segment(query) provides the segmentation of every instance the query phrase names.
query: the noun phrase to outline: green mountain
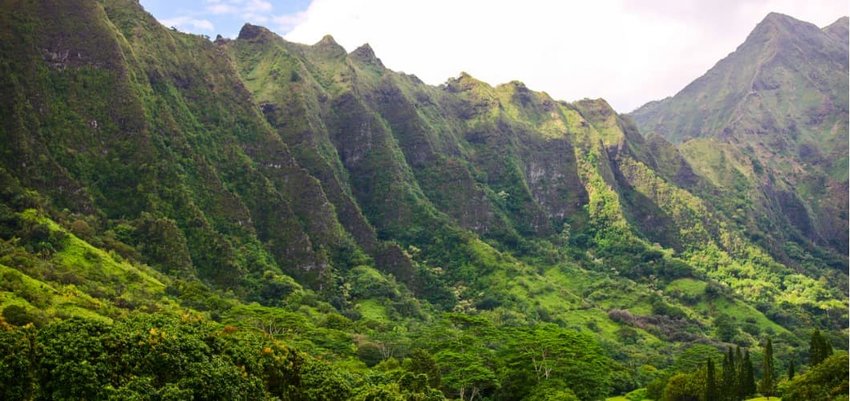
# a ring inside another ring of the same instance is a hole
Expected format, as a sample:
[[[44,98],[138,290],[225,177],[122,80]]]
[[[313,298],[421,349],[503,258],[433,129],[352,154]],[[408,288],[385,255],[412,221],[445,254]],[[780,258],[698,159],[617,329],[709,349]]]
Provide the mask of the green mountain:
[[[493,87],[464,73],[437,87],[386,68],[367,44],[349,53],[328,36],[313,45],[291,44],[263,27],[245,25],[237,38],[215,40],[166,29],[132,0],[14,1],[0,4],[0,190],[0,383],[16,383],[0,387],[1,399],[466,399],[599,399],[655,383],[662,386],[673,373],[734,344],[760,352],[763,337],[772,337],[779,367],[799,358],[813,326],[838,348],[846,347],[846,255],[798,234],[790,224],[767,236],[753,223],[762,209],[729,214],[757,189],[743,176],[740,187],[725,186],[733,173],[695,163],[687,147],[678,148],[659,136],[643,137],[632,119],[617,114],[603,99],[562,102],[514,82]],[[825,31],[840,36],[840,26]]]
[[[824,29],[774,12],[767,16],[753,31],[741,46],[702,76],[671,98],[649,103],[630,114],[644,133],[661,136],[677,145],[692,167],[719,189],[724,198],[746,193],[746,204],[730,205],[726,211],[747,226],[751,232],[767,239],[766,245],[788,262],[795,257],[795,250],[785,245],[787,241],[800,242],[810,241],[843,259],[848,247],[848,90],[848,20],[845,16]]]

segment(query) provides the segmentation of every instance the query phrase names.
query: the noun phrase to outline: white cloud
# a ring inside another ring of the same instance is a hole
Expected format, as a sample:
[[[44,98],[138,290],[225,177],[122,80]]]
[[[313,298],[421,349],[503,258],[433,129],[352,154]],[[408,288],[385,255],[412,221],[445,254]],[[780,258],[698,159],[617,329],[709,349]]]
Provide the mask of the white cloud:
[[[303,14],[274,17],[272,28],[287,32],[286,39],[311,44],[330,32],[348,50],[368,41],[388,67],[417,75],[428,83],[437,84],[464,71],[493,84],[519,79],[535,90],[545,90],[558,99],[573,100],[585,97],[604,97],[619,111],[627,112],[648,101],[672,95],[737,47],[756,24],[770,11],[778,11],[823,26],[848,13],[844,0],[721,0],[709,2],[694,0],[606,0],[581,2],[472,0],[401,1],[397,0],[314,0]]]
[[[218,15],[225,14],[234,14],[239,12],[239,8],[231,4],[221,3],[222,2],[217,2],[208,6],[207,9],[210,13]]]
[[[245,4],[246,10],[256,13],[256,12],[271,11],[273,8],[272,4],[268,1],[262,0],[248,0]]]
[[[204,19],[200,19],[184,16],[180,17],[178,17],[160,20],[160,23],[168,27],[174,27],[186,31],[194,31],[198,30],[207,31],[214,31],[214,26],[211,21]]]
[[[268,13],[272,11],[274,7],[271,2],[264,0],[207,0],[206,11],[216,15],[237,15],[244,19],[257,23],[264,23],[269,21]]]
[[[307,15],[307,11],[303,11],[292,14],[288,14],[271,17],[274,24],[272,28],[280,32],[288,32],[306,20]]]

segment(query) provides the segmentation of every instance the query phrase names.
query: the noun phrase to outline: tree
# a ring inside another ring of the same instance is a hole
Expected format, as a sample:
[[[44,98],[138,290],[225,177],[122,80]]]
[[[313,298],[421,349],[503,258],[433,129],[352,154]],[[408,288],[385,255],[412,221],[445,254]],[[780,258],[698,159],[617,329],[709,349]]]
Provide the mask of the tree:
[[[693,375],[680,373],[671,377],[668,381],[663,392],[662,401],[699,401],[701,396],[702,390]]]
[[[725,401],[733,401],[737,399],[735,367],[734,355],[730,347],[728,354],[724,355],[722,377],[721,399]]]
[[[718,338],[725,342],[731,342],[737,333],[737,328],[734,319],[728,315],[724,314],[719,314],[714,320],[714,325],[717,332]]]
[[[716,385],[715,370],[713,362],[710,358],[707,359],[706,374],[706,380],[705,401],[719,401]]]
[[[415,348],[408,356],[409,365],[405,367],[410,371],[419,374],[425,374],[428,378],[428,383],[430,387],[439,388],[441,383],[441,375],[436,361],[430,353],[420,348]]]
[[[507,352],[504,358],[508,372],[502,381],[501,396],[507,399],[520,399],[542,383],[550,380],[559,379],[567,383],[576,396],[581,399],[596,399],[604,397],[608,393],[612,381],[609,360],[604,356],[604,352],[592,338],[584,334],[551,325],[542,325],[536,328],[510,331]]]
[[[795,378],[784,385],[783,400],[790,401],[826,401],[847,399],[848,389],[848,366],[849,361],[847,352],[837,352],[806,372],[795,376]]]
[[[33,399],[33,395],[35,388],[35,366],[33,366],[34,340],[33,336],[35,329],[33,327],[8,331],[0,329],[0,384],[0,399],[12,401]]]
[[[496,375],[485,363],[479,350],[468,352],[458,352],[450,350],[444,350],[436,355],[439,365],[443,368],[442,379],[444,385],[455,392],[461,401],[472,401],[481,397],[483,392],[498,386],[498,381]]]
[[[789,381],[794,379],[795,373],[795,366],[794,361],[791,361],[788,368],[788,379]]]
[[[553,379],[542,382],[533,388],[529,395],[522,399],[524,401],[579,401],[579,399],[568,386],[565,382],[557,379]]]
[[[736,397],[737,400],[743,400],[747,396],[745,388],[745,365],[744,360],[740,346],[737,346],[735,353],[735,363],[734,361],[736,379],[735,383]]]
[[[774,374],[773,351],[772,342],[769,337],[766,342],[763,364],[763,376],[760,385],[760,393],[769,399],[774,393],[775,381]]]
[[[744,377],[743,381],[744,395],[745,397],[753,395],[756,391],[756,387],[754,375],[754,370],[750,356],[747,349],[744,353],[744,359],[743,363],[744,369]]]
[[[810,362],[811,366],[816,366],[831,355],[833,351],[831,346],[827,340],[823,337],[818,329],[815,329],[810,340]]]

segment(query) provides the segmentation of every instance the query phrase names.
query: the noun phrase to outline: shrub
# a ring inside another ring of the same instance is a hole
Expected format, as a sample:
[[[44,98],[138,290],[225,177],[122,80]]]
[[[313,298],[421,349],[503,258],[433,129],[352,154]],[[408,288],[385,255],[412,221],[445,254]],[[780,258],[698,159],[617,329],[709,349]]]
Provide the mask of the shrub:
[[[18,326],[24,326],[30,323],[37,325],[41,325],[44,321],[44,317],[40,316],[39,314],[30,312],[27,308],[19,305],[10,305],[3,309],[2,317],[8,323]]]

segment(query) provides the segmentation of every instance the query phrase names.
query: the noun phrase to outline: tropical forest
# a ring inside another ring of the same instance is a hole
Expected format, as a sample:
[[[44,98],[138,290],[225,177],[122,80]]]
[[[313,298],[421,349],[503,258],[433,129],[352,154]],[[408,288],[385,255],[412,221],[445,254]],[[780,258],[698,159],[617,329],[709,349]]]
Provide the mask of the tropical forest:
[[[245,24],[235,38],[209,37],[161,25],[137,0],[0,0],[0,400],[557,401],[629,401],[848,400],[848,17],[822,27],[779,13],[767,14],[735,50],[676,94],[622,115],[601,98],[564,102],[515,80],[494,86],[463,72],[437,86],[386,67],[368,43],[349,52],[329,35],[312,45],[291,42],[263,26]]]

